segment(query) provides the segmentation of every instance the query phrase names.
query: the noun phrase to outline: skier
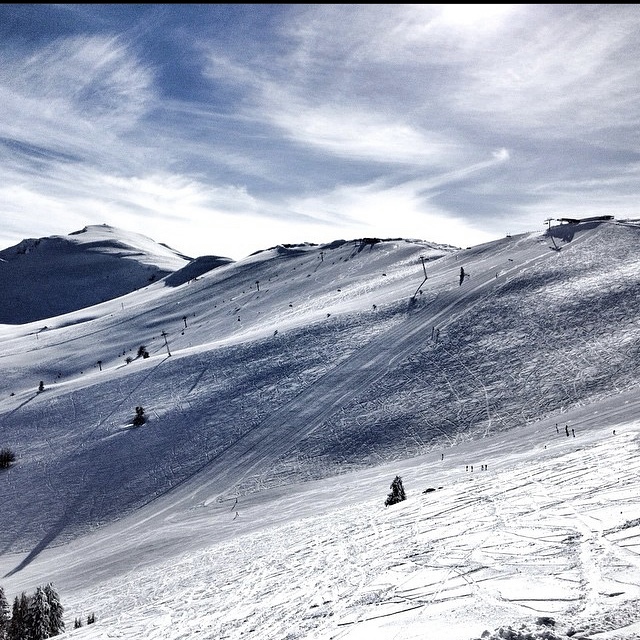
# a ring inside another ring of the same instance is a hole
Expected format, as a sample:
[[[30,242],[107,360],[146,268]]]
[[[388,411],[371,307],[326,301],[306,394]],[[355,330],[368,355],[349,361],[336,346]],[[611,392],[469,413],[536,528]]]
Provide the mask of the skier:
[[[460,278],[459,283],[461,286],[465,277],[465,272],[463,267],[461,267],[460,270]]]

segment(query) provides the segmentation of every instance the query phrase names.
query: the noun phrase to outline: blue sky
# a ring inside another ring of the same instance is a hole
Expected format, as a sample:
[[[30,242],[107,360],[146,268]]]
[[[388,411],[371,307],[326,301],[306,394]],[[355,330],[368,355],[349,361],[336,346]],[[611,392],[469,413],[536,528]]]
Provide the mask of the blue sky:
[[[193,257],[214,254],[236,259],[279,243],[321,242],[367,236],[415,238],[463,246],[544,227],[547,217],[611,214],[619,218],[638,217],[640,88],[639,5],[227,5],[128,4],[74,5],[3,4],[0,15],[0,249],[26,238],[70,233],[88,224],[104,223],[145,234]]]

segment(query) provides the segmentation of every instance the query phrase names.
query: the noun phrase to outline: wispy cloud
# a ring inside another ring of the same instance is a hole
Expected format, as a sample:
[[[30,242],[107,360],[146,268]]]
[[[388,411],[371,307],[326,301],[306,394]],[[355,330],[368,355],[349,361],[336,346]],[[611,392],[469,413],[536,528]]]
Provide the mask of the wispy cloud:
[[[91,161],[99,157],[107,159],[110,148],[118,145],[118,136],[136,126],[145,114],[152,97],[152,74],[114,37],[110,38],[92,36],[62,38],[26,57],[5,57],[0,68],[0,98],[5,114],[0,123],[0,131],[5,139],[82,157]],[[122,147],[112,150],[122,159]]]
[[[382,180],[358,186],[346,185],[337,188],[331,192],[312,197],[291,201],[288,206],[292,211],[303,213],[328,226],[322,233],[324,239],[328,240],[327,231],[334,225],[339,223],[351,231],[354,237],[369,235],[388,238],[401,236],[450,243],[451,234],[455,233],[459,246],[472,244],[473,237],[478,242],[490,239],[495,233],[488,232],[479,225],[475,226],[448,211],[436,202],[434,196],[438,195],[447,185],[464,180],[475,173],[489,170],[508,160],[509,155],[506,149],[494,151],[491,158],[473,165],[427,178],[411,180],[395,184],[387,184]]]
[[[337,156],[387,163],[423,164],[441,166],[451,162],[452,157],[460,153],[458,145],[435,132],[421,131],[391,116],[354,110],[344,106],[337,108],[326,105],[315,108],[309,105],[297,105],[282,101],[279,108],[271,111],[272,122],[283,129],[290,138],[302,144],[314,146]]]
[[[106,5],[29,7],[28,16],[10,23],[12,4],[0,9],[5,24],[13,24],[0,64],[0,177],[3,200],[0,210],[0,244],[57,228],[60,233],[88,224],[105,222],[143,233],[153,223],[184,242],[184,253],[218,253],[238,257],[264,243],[366,235],[409,236],[467,245],[503,233],[505,219],[520,229],[537,229],[550,209],[586,209],[595,203],[627,214],[635,189],[633,179],[619,181],[615,176],[632,176],[637,162],[640,74],[636,59],[640,13],[635,5],[319,5]]]
[[[637,125],[640,114],[636,99],[640,70],[635,64],[626,64],[638,54],[637,32],[640,27],[640,12],[630,6],[610,11],[605,7],[598,11],[567,5],[555,9],[550,7],[542,11],[538,5],[532,5],[509,39],[502,42],[500,47],[476,57],[466,68],[464,85],[457,90],[454,103],[457,109],[475,116],[486,126],[491,126],[490,115],[494,123],[518,131],[532,131],[537,136],[566,136],[587,135],[595,130],[606,128]]]

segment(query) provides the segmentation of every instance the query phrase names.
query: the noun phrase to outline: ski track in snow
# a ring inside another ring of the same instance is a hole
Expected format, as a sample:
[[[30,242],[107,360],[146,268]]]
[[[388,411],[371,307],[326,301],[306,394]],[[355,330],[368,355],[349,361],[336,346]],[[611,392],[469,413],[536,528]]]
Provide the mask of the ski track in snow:
[[[532,453],[529,445],[545,435],[538,431],[517,444],[519,451],[495,469],[489,454],[486,471],[466,471],[461,464],[437,472],[438,463],[425,460],[406,472],[405,486],[412,486],[406,501],[385,509],[382,496],[254,533],[239,534],[236,539],[178,557],[159,567],[137,568],[70,603],[72,610],[95,611],[103,627],[113,630],[108,637],[174,640],[193,637],[238,640],[252,634],[270,638],[354,639],[367,637],[416,638],[430,629],[447,629],[446,638],[469,638],[495,626],[549,615],[578,629],[599,620],[598,632],[615,626],[615,606],[640,599],[640,527],[605,530],[606,522],[630,520],[640,506],[636,490],[640,464],[637,452],[637,430],[616,436],[597,428],[584,433],[582,445],[546,425],[548,440],[558,450],[553,454]],[[427,494],[421,492],[424,480],[442,480],[442,488]],[[117,614],[122,598],[135,599]],[[252,517],[251,509],[242,509],[241,519]],[[459,462],[463,455],[451,454]],[[341,484],[332,480],[337,492]]]
[[[638,524],[638,425],[625,417],[638,414],[639,401],[631,392],[592,408],[577,406],[563,416],[577,431],[576,438],[557,433],[551,418],[503,433],[492,433],[488,426],[480,442],[453,441],[442,462],[440,452],[376,469],[286,488],[269,486],[269,475],[286,456],[342,409],[372,390],[382,371],[397,365],[424,348],[433,327],[447,329],[495,290],[550,256],[545,240],[517,252],[518,260],[496,272],[495,266],[474,270],[472,254],[467,260],[470,281],[456,289],[443,279],[455,271],[455,257],[442,258],[454,266],[428,281],[433,298],[427,305],[409,305],[402,322],[392,323],[333,367],[324,369],[309,387],[296,379],[297,394],[282,393],[283,403],[242,431],[234,443],[208,457],[206,462],[136,513],[65,546],[43,550],[18,573],[11,573],[24,559],[20,554],[0,555],[0,564],[10,589],[18,590],[43,575],[66,586],[65,608],[73,615],[95,612],[100,624],[72,632],[77,638],[239,639],[251,635],[272,639],[424,638],[425,630],[449,639],[477,637],[486,629],[547,615],[599,639],[634,638],[632,609],[640,600],[640,528]],[[409,500],[385,509],[384,495],[395,472],[402,472]],[[187,405],[209,371],[206,365],[194,371],[185,385],[186,396],[172,392],[175,406]],[[480,372],[466,368],[470,382],[478,388],[489,424],[493,421],[490,391]],[[56,479],[44,458],[42,473],[50,493],[56,493]],[[114,412],[100,416],[87,438],[104,430]],[[152,383],[154,368],[135,379],[138,387]],[[515,245],[506,243],[495,259],[516,253]],[[133,390],[123,383],[122,397],[130,401]],[[101,496],[77,496],[95,501],[96,512]],[[620,424],[617,436],[611,436],[610,425]],[[573,238],[572,247],[580,245],[586,235]],[[437,492],[421,493],[426,486],[438,486]],[[45,439],[50,451],[57,443]],[[86,587],[90,575],[95,587]]]
[[[476,274],[473,288],[458,291],[441,296],[434,310],[420,310],[407,316],[405,322],[397,324],[356,351],[353,356],[339,364],[318,380],[310,389],[304,390],[282,407],[278,408],[265,420],[241,436],[237,441],[208,463],[214,473],[207,473],[207,469],[200,469],[195,476],[198,480],[195,489],[185,480],[180,486],[171,490],[166,499],[157,500],[141,511],[145,514],[142,518],[137,517],[131,527],[136,528],[141,520],[147,527],[153,519],[165,519],[184,502],[191,504],[206,504],[216,497],[225,495],[271,467],[276,460],[319,427],[338,408],[347,404],[365,390],[379,375],[380,369],[389,366],[392,360],[403,360],[423,344],[416,339],[419,334],[423,335],[445,315],[450,323],[456,317],[452,310],[458,306],[468,310],[467,297],[478,296],[485,288],[495,286],[492,271]],[[519,253],[520,260],[510,270],[521,271],[531,264],[548,257],[549,250],[545,242]],[[276,439],[271,436],[277,430],[280,436]],[[341,382],[346,379],[350,380],[347,387]]]

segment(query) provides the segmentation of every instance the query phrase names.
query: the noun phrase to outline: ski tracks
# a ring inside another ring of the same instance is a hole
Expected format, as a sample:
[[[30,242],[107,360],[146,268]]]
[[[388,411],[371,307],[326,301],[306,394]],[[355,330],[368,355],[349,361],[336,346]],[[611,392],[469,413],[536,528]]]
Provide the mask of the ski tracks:
[[[406,501],[385,509],[382,498],[335,508],[328,515],[297,519],[178,557],[161,566],[138,566],[117,580],[117,588],[102,583],[99,593],[83,594],[84,602],[73,603],[73,610],[96,606],[96,615],[121,638],[240,640],[251,634],[265,638],[320,640],[372,637],[421,637],[425,629],[454,629],[457,620],[466,620],[465,635],[447,637],[471,638],[470,619],[486,628],[547,615],[567,624],[581,625],[586,620],[600,620],[593,631],[620,628],[619,621],[634,621],[628,604],[639,597],[640,586],[633,582],[640,566],[640,526],[637,481],[640,465],[634,433],[614,437],[600,433],[585,437],[586,446],[560,433],[558,446],[566,448],[566,453],[547,458],[528,451],[500,469],[470,472],[449,470],[446,486],[426,495],[413,487]],[[123,582],[137,601],[116,624],[109,623],[119,609]],[[602,523],[621,523],[607,530]]]
[[[194,506],[211,504],[215,499],[265,486],[269,475],[285,455],[329,420],[331,416],[362,395],[392,363],[399,363],[423,347],[433,325],[447,326],[472,306],[484,303],[488,292],[497,286],[492,267],[488,267],[477,257],[472,286],[452,287],[449,282],[430,308],[411,306],[403,319],[365,343],[350,356],[328,371],[309,388],[304,389],[284,405],[276,408],[261,422],[243,432],[235,442],[210,459],[199,470],[166,493],[144,507],[140,511],[118,527],[120,534],[137,529],[154,521],[161,527],[164,521],[181,517]],[[500,282],[551,254],[548,248],[536,240],[527,251],[518,251],[522,261],[510,265],[502,274]],[[441,273],[440,280],[446,275],[446,270]]]

